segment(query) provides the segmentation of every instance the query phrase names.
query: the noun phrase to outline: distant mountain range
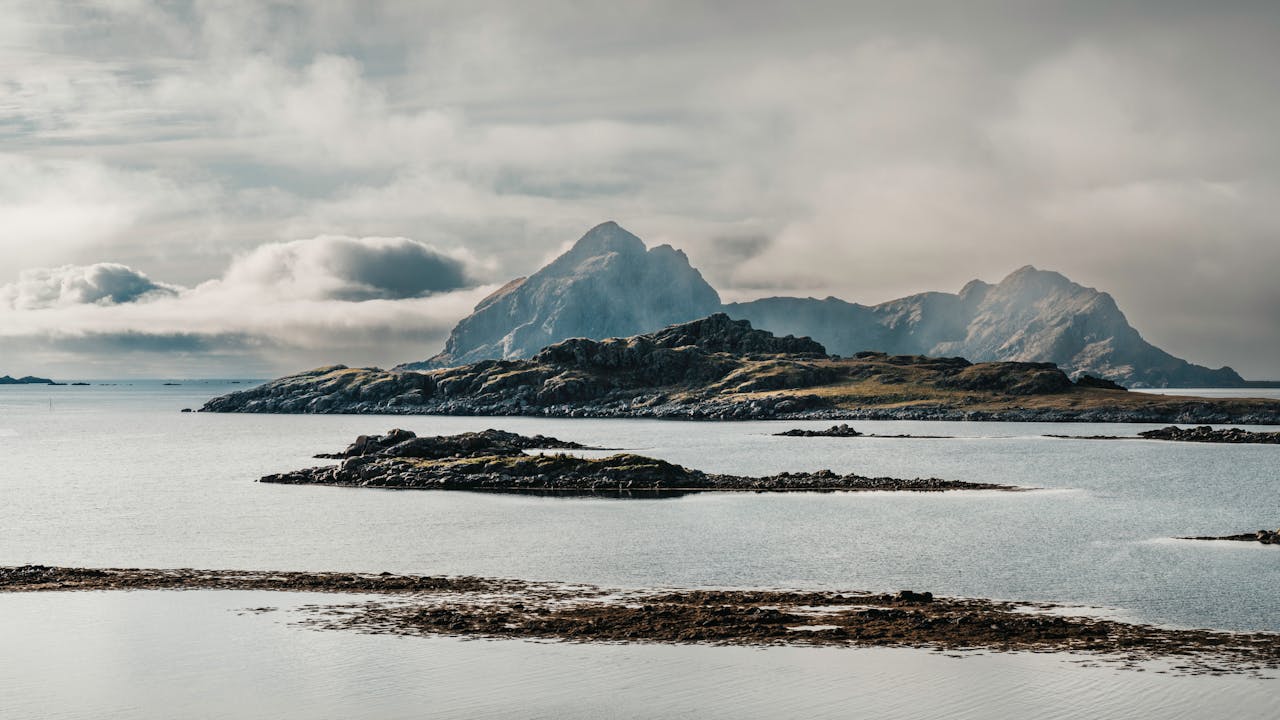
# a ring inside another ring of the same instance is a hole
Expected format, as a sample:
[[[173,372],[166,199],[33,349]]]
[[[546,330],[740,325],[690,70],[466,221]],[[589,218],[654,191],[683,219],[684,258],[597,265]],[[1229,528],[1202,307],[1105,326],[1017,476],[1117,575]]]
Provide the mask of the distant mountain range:
[[[18,379],[8,375],[0,376],[0,385],[27,384],[38,384],[55,385],[60,384],[50,379],[31,376],[25,376]]]
[[[403,365],[399,369],[426,369],[460,365],[486,359],[530,358],[547,345],[573,337],[627,337],[722,312],[773,333],[809,336],[836,354],[847,355],[870,350],[907,355],[961,356],[975,362],[996,361],[1054,362],[1072,377],[1089,374],[1132,387],[1240,387],[1248,384],[1230,367],[1211,369],[1179,359],[1145,341],[1126,319],[1110,294],[1076,284],[1059,273],[1024,266],[994,285],[974,279],[957,293],[927,292],[869,306],[832,298],[775,297],[725,304],[682,252],[666,245],[648,249],[640,239],[611,221],[591,229],[567,252],[531,276],[512,281],[484,300],[453,329],[443,352],[427,360]]]

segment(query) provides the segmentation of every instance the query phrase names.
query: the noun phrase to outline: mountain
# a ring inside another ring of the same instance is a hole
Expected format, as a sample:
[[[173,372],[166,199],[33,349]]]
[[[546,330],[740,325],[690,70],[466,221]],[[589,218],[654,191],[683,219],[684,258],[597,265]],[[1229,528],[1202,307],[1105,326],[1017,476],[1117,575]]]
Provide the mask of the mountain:
[[[60,384],[50,379],[31,376],[25,376],[18,379],[8,375],[0,376],[0,385],[19,384],[36,384],[55,385]]]
[[[725,306],[729,316],[749,320],[756,326],[776,332],[806,334],[825,344],[831,352],[845,355],[872,348],[895,354],[962,356],[976,362],[1000,360],[1055,363],[1073,376],[1088,374],[1135,387],[1244,386],[1244,381],[1232,368],[1210,369],[1175,357],[1145,341],[1129,323],[1109,294],[1076,284],[1059,273],[1024,266],[994,285],[972,280],[957,294],[926,292],[870,307],[833,299],[769,298]]]
[[[719,295],[690,264],[686,255],[666,244],[648,250],[642,240],[613,222],[605,222],[589,230],[571,249],[529,277],[514,280],[480,302],[474,311],[454,328],[442,353],[425,361],[403,365],[400,369],[422,369],[453,366],[485,359],[530,357],[546,346],[571,337],[605,338],[635,335],[710,315],[721,308]]]
[[[1127,320],[1109,294],[1074,283],[1059,273],[1024,266],[994,285],[974,279],[957,293],[927,292],[869,306],[837,299],[778,297],[722,305],[719,296],[681,252],[665,244],[648,250],[641,240],[611,221],[592,228],[568,251],[531,276],[512,281],[482,301],[453,330],[442,353],[427,360],[399,366],[401,370],[450,367],[488,359],[529,359],[545,346],[574,337],[598,339],[636,335],[721,312],[773,333],[812,337],[833,353],[846,355],[868,350],[907,355],[962,356],[974,361],[1053,362],[1073,377],[1089,374],[1133,387],[1244,387],[1246,382],[1230,368],[1211,369],[1186,362],[1146,342]]]

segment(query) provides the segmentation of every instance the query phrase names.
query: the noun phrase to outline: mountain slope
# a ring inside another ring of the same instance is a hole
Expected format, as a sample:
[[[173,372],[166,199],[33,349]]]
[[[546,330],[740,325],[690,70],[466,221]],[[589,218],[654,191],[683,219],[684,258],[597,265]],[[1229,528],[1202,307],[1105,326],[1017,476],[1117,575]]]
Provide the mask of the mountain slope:
[[[611,221],[592,228],[568,251],[530,277],[511,282],[478,304],[473,313],[455,326],[442,353],[424,362],[405,364],[402,369],[421,369],[458,365],[485,359],[530,357],[547,345],[572,337],[602,338],[631,336],[709,315],[719,310],[721,303],[717,293],[691,265],[684,253],[665,244],[648,250],[641,240]]]
[[[927,292],[869,306],[836,299],[777,297],[721,305],[719,296],[681,252],[666,245],[648,249],[640,239],[611,221],[591,229],[568,251],[530,277],[514,280],[478,304],[453,330],[442,352],[429,360],[402,365],[399,369],[425,369],[455,366],[486,359],[529,359],[545,346],[574,337],[598,339],[636,335],[722,311],[773,333],[811,337],[836,354],[849,355],[866,350],[909,355],[962,356],[974,361],[1054,362],[1071,376],[1090,374],[1134,387],[1242,387],[1246,383],[1230,368],[1211,369],[1186,362],[1150,344],[1132,327],[1109,294],[1076,284],[1058,273],[1022,267],[994,285],[974,279],[957,293]]]
[[[755,326],[775,332],[808,334],[839,355],[877,349],[890,353],[964,357],[976,362],[1001,360],[1054,363],[1073,376],[1089,374],[1136,387],[1244,386],[1244,380],[1229,367],[1215,370],[1183,361],[1146,342],[1127,320],[1109,294],[1076,284],[1058,273],[1027,266],[1016,270],[995,286],[973,280],[957,294],[927,292],[872,306],[853,305],[836,299],[769,298],[725,306],[730,317],[750,320]]]

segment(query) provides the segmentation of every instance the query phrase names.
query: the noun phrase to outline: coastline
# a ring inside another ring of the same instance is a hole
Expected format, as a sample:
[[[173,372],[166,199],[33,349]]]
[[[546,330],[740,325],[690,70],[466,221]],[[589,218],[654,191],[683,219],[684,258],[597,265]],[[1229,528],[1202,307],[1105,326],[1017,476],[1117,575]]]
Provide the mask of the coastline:
[[[1151,660],[1176,660],[1179,671],[1188,674],[1264,674],[1280,669],[1280,634],[1166,628],[1071,613],[1071,608],[1050,603],[943,597],[909,590],[893,593],[778,590],[612,589],[588,585],[508,579],[375,574],[176,569],[88,569],[28,565],[0,568],[0,592],[39,592],[157,590],[259,590],[383,596],[355,604],[316,606],[306,623],[320,629],[396,635],[523,639],[599,643],[640,643],[772,646],[899,647],[938,651],[1065,652],[1101,662],[1113,661],[1124,667]]]

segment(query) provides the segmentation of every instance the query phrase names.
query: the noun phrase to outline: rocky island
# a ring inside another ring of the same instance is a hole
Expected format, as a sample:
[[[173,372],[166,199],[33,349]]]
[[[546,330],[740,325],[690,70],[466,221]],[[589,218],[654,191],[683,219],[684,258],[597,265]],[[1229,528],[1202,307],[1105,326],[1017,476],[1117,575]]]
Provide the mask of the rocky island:
[[[1217,423],[1280,424],[1280,400],[1199,398],[1133,393],[1084,377],[1075,382],[1054,364],[1012,361],[973,363],[963,358],[861,352],[851,357],[829,355],[822,345],[806,337],[778,337],[720,313],[651,333],[607,340],[569,339],[546,347],[528,360],[485,360],[461,366],[422,371],[326,366],[207,401],[202,412],[417,414],[588,417],[641,417],[687,419],[864,419]]]
[[[0,568],[0,592],[140,590],[256,590],[378,595],[358,603],[306,605],[304,624],[321,629],[417,636],[441,635],[480,638],[517,638],[582,642],[923,648],[937,651],[1068,652],[1127,668],[1149,660],[1175,661],[1174,672],[1259,674],[1280,669],[1280,634],[1166,628],[1093,617],[1046,603],[1024,603],[972,598],[950,598],[909,590],[894,592],[753,590],[609,589],[586,585],[483,578],[347,573],[172,569],[95,569],[28,565]],[[258,607],[251,612],[268,612],[274,608]]]
[[[776,433],[775,436],[786,437],[863,437],[864,434],[854,429],[847,424],[839,424],[823,430],[793,429]]]
[[[1139,436],[1146,439],[1154,439],[1187,442],[1222,443],[1231,444],[1280,444],[1280,432],[1256,432],[1235,428],[1215,429],[1209,426],[1200,426],[1193,428],[1180,428],[1175,425],[1159,429],[1140,432]]]
[[[0,376],[0,385],[34,384],[53,385],[59,385],[64,383],[58,383],[51,379],[33,376],[27,376],[16,378],[9,375]]]
[[[1187,538],[1182,539],[1205,540],[1240,541],[1245,542],[1257,542],[1266,545],[1280,545],[1280,528],[1274,531],[1270,530],[1262,529],[1255,532],[1223,536],[1203,536]]]
[[[1011,486],[925,478],[905,479],[837,474],[828,470],[809,473],[784,473],[760,478],[707,473],[653,458],[624,453],[601,458],[589,458],[563,454],[528,454],[524,451],[535,448],[581,448],[585,446],[542,436],[532,438],[496,430],[447,436],[419,437],[409,431],[396,429],[382,436],[361,436],[343,452],[319,456],[343,459],[339,464],[265,476],[259,482],[285,484],[307,484],[396,489],[480,491],[518,493],[591,493],[627,496],[665,495],[712,491],[790,492],[799,491],[868,491],[1021,490]]]

